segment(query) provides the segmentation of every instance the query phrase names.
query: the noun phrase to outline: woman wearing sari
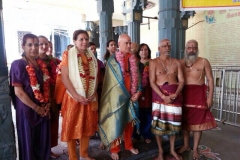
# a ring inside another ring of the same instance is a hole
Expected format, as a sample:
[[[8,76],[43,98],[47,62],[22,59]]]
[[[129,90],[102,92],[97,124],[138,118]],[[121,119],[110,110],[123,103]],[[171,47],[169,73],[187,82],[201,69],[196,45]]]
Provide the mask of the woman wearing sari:
[[[68,148],[69,160],[77,160],[79,159],[76,153],[76,139],[80,139],[80,148],[79,146],[80,159],[89,160],[94,160],[88,156],[88,148],[90,137],[97,131],[98,111],[98,106],[96,90],[97,88],[97,75],[98,67],[97,61],[93,53],[88,49],[89,37],[88,33],[83,30],[76,30],[73,35],[73,38],[75,46],[68,51],[64,51],[62,61],[60,65],[61,71],[61,75],[63,83],[66,88],[63,99],[62,104],[62,117],[63,115],[62,127],[61,140],[68,143]]]
[[[10,79],[11,95],[14,106],[16,110],[16,121],[18,138],[19,160],[49,160],[50,154],[50,141],[49,118],[49,109],[50,105],[49,96],[50,76],[47,67],[43,61],[38,57],[39,41],[37,36],[32,34],[26,34],[23,38],[22,48],[25,53],[22,54],[23,58],[14,61],[11,66],[10,75]]]

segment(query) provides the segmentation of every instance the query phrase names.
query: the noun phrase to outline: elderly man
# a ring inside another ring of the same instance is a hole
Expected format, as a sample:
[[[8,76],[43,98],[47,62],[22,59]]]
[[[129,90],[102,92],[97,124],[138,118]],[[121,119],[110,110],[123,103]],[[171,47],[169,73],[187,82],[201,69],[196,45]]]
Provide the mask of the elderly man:
[[[180,62],[176,59],[170,57],[171,45],[169,39],[164,39],[160,41],[158,49],[160,54],[160,56],[150,61],[149,67],[149,71],[150,83],[153,91],[152,98],[153,103],[152,104],[152,113],[153,117],[152,124],[152,128],[151,130],[153,134],[155,134],[159,150],[158,156],[155,160],[163,160],[163,149],[161,144],[162,140],[161,136],[167,135],[170,136],[170,153],[178,160],[183,158],[175,152],[175,148],[174,144],[176,136],[175,136],[181,129],[182,102],[182,96],[181,91],[183,87],[184,83],[183,75]]]
[[[182,67],[185,80],[185,84],[183,92],[184,93],[183,108],[183,119],[182,124],[183,122],[184,138],[184,145],[179,151],[179,153],[183,153],[184,151],[189,150],[189,131],[193,131],[194,140],[193,153],[193,159],[199,159],[198,147],[201,137],[202,131],[214,128],[217,126],[215,120],[210,111],[210,109],[213,103],[213,95],[214,85],[211,67],[209,61],[204,58],[198,57],[198,42],[195,40],[190,40],[186,43],[185,52],[185,58],[181,62]],[[208,82],[208,88],[205,84],[205,76]]]
[[[103,85],[102,95],[100,104],[99,119],[99,132],[104,145],[110,148],[111,156],[112,159],[116,160],[120,159],[118,153],[120,150],[120,146],[119,146],[123,139],[125,140],[125,149],[130,151],[134,154],[139,154],[138,150],[133,147],[132,142],[133,124],[138,122],[136,113],[138,109],[138,105],[137,101],[141,93],[141,89],[137,64],[138,61],[135,55],[130,53],[131,51],[131,40],[129,36],[125,34],[121,34],[118,41],[119,50],[116,54],[111,56],[107,62],[105,75]]]

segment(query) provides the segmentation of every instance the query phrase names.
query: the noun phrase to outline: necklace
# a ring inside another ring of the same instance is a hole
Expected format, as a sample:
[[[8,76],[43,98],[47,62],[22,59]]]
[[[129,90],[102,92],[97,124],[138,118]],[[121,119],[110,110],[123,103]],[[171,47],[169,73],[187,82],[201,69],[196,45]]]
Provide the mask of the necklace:
[[[189,67],[186,63],[185,61],[185,67],[192,69],[192,67],[194,63],[192,63]]]
[[[169,68],[165,67],[164,63],[162,61],[160,57],[160,61],[163,67],[165,72],[167,72],[167,73],[171,70],[172,66],[168,69]],[[171,58],[170,60],[170,64],[173,64],[171,62]]]
[[[35,97],[39,102],[43,103],[47,103],[49,100],[49,93],[50,89],[49,88],[50,82],[50,78],[49,73],[47,67],[47,66],[39,57],[36,61],[43,73],[43,93],[41,92],[40,85],[38,82],[35,71],[32,65],[30,64],[26,66],[27,74],[28,72],[31,87],[33,91]]]

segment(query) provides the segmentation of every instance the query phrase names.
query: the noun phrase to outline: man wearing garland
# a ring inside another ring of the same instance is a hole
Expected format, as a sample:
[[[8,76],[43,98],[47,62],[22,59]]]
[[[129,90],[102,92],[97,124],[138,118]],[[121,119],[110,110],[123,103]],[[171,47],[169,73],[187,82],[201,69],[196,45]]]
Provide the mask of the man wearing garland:
[[[184,96],[183,101],[183,119],[182,123],[184,136],[184,145],[179,151],[179,153],[183,153],[184,151],[189,150],[189,131],[193,131],[194,140],[193,153],[193,159],[199,159],[198,147],[201,137],[202,131],[211,129],[216,127],[217,125],[213,116],[211,113],[210,109],[213,103],[213,95],[214,85],[212,71],[211,66],[208,60],[204,58],[198,57],[199,50],[198,49],[198,42],[195,40],[190,40],[186,43],[185,52],[185,58],[181,62],[184,76],[185,80],[185,84],[183,92]],[[205,85],[205,77],[208,82],[208,86]]]
[[[175,157],[173,158],[179,160],[183,158],[175,152],[174,146],[176,135],[180,132],[181,128],[182,104],[182,95],[181,93],[184,83],[183,75],[180,62],[176,59],[170,57],[171,45],[170,41],[168,39],[164,39],[160,41],[158,49],[160,54],[160,56],[150,61],[149,66],[149,72],[150,84],[152,88],[152,114],[153,118],[151,131],[155,136],[157,141],[159,152],[158,156],[155,160],[163,160],[163,149],[161,144],[162,140],[161,136],[167,135],[170,136],[170,153]]]
[[[104,145],[110,148],[111,156],[112,159],[117,160],[119,159],[120,144],[124,138],[125,142],[125,149],[130,151],[134,154],[139,154],[138,150],[133,147],[132,142],[133,125],[138,122],[136,113],[138,110],[138,105],[137,101],[141,93],[141,83],[137,65],[138,61],[135,55],[130,53],[131,51],[131,39],[127,34],[123,34],[119,36],[118,44],[119,46],[119,52],[111,56],[108,61],[106,67],[101,100],[100,104],[99,119],[99,132]]]
[[[50,100],[51,104],[50,113],[50,126],[51,144],[51,148],[52,148],[58,145],[58,135],[59,117],[59,109],[60,109],[59,105],[56,104],[54,97],[55,87],[57,74],[56,69],[57,69],[57,65],[59,65],[61,61],[51,55],[47,55],[47,51],[49,50],[49,43],[48,39],[44,36],[38,36],[39,40],[39,57],[46,63],[48,70],[50,74],[51,79],[50,88]],[[52,152],[51,153],[51,158],[56,158],[60,156]]]

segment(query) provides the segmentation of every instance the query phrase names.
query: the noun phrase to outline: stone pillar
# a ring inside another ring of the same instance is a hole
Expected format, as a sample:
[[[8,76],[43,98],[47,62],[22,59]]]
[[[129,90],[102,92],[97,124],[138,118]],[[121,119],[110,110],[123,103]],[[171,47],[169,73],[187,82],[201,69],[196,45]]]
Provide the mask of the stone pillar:
[[[102,60],[106,50],[106,44],[108,40],[112,39],[113,30],[112,29],[112,15],[114,11],[114,4],[113,0],[98,0],[98,5],[97,10],[99,14],[99,36],[100,52],[100,56]]]
[[[180,1],[178,0],[159,0],[159,9],[158,16],[159,14],[158,23],[159,39],[158,37],[159,42],[163,39],[167,38],[168,39],[171,41],[172,48],[171,53],[171,57],[176,58],[180,58],[179,42],[179,38],[180,20],[180,9],[179,11]]]
[[[8,78],[8,70],[6,56],[5,52],[4,33],[3,25],[2,4],[2,0],[0,0],[0,159],[3,160],[12,160],[16,159],[16,155],[15,140],[14,130],[12,118],[11,105],[11,100],[9,94],[10,94]]]
[[[179,57],[180,59],[184,58],[184,54],[186,39],[186,31],[188,28],[188,18],[189,20],[190,16],[194,16],[195,12],[196,11],[185,11],[181,12],[181,23],[180,25],[179,40],[180,57]]]
[[[140,44],[140,25],[142,22],[142,14],[143,10],[145,7],[147,3],[146,4],[146,0],[125,0],[123,4],[123,13],[125,16],[126,21],[128,25],[128,34],[131,38],[132,42],[136,42],[136,43]]]

